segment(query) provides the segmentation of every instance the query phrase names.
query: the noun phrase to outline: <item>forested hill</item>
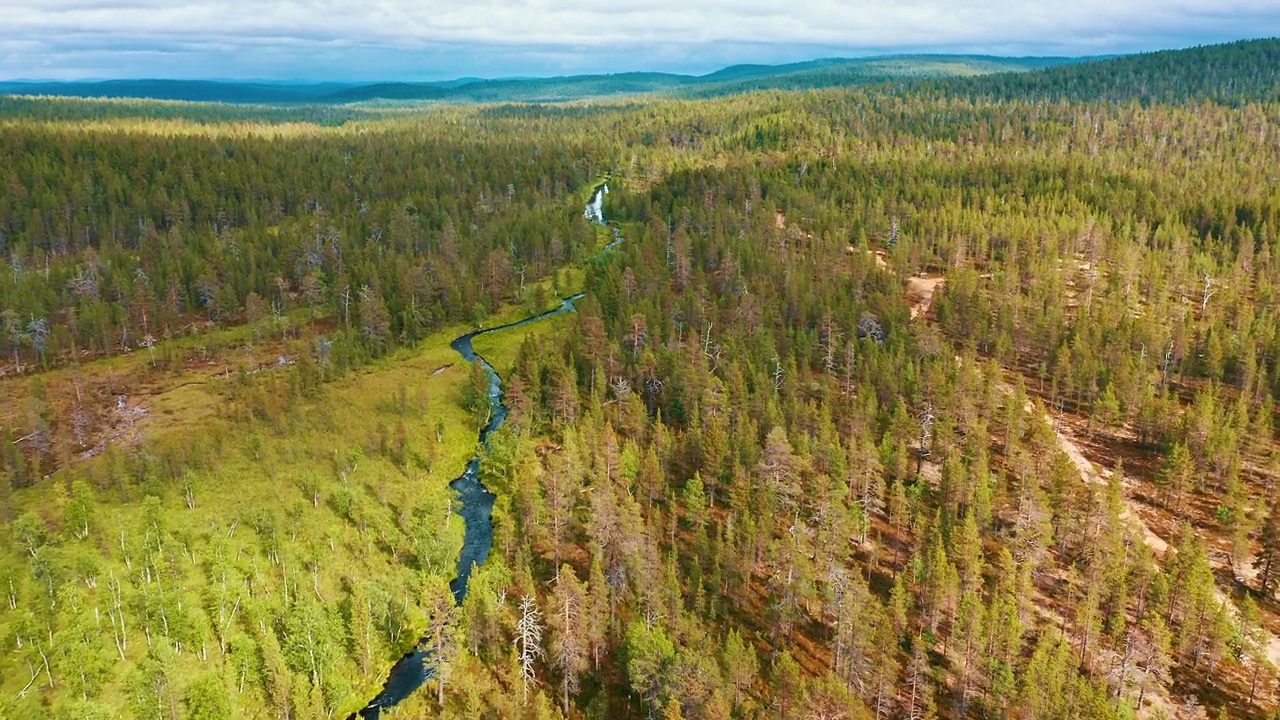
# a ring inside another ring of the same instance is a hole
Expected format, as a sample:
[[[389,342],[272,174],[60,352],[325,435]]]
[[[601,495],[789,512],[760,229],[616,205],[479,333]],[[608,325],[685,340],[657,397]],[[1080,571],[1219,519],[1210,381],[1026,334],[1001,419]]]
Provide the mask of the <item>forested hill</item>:
[[[777,66],[774,72],[750,72],[756,66],[736,66],[705,77],[677,91],[678,95],[694,97],[714,97],[759,90],[797,90],[868,85],[903,80],[962,78],[1010,73],[1021,74],[1029,71],[1081,62],[1079,58],[1049,57],[1008,58],[985,56],[943,55],[904,55],[852,61],[819,61],[788,66]]]
[[[904,55],[861,59],[833,58],[780,65],[735,65],[704,76],[644,72],[536,78],[483,79],[467,78],[451,81],[418,83],[386,82],[367,84],[304,84],[161,80],[118,80],[98,82],[0,82],[0,94],[92,98],[126,98],[271,105],[340,104],[377,100],[430,100],[460,102],[500,102],[561,101],[617,95],[670,92],[706,97],[763,89],[799,89],[845,85],[859,85],[909,78],[937,78],[1028,70],[1078,61],[1070,58],[1012,58],[953,55]]]
[[[0,95],[81,98],[147,99],[307,108],[307,120],[333,121],[331,114],[318,108],[376,101],[431,101],[461,103],[522,102],[560,102],[621,95],[664,94],[688,98],[709,98],[761,90],[797,90],[902,83],[902,89],[1003,100],[1050,99],[1162,102],[1201,100],[1229,103],[1280,100],[1280,39],[1273,38],[1109,58],[1003,57],[972,55],[904,55],[855,59],[833,58],[779,65],[734,65],[703,76],[644,72],[536,78],[483,79],[469,78],[439,82],[322,83],[308,84],[161,80],[118,80],[98,82],[0,82]],[[2,114],[14,116],[16,110],[32,110],[45,119],[61,119],[42,108],[7,100]],[[63,106],[58,109],[83,115],[87,106]],[[265,110],[258,119],[273,120]]]
[[[336,83],[302,84],[231,82],[201,80],[131,79],[84,82],[24,82],[20,81],[0,82],[0,93],[90,98],[99,97],[235,103],[248,104],[299,104],[319,101],[350,86]]]
[[[1176,50],[1168,50],[1046,68],[1037,72],[1009,73],[973,78],[950,78],[930,83],[948,93],[965,94],[990,100],[1037,99],[1126,102],[1136,99],[1145,103],[1205,100],[1229,104],[1251,101],[1271,102],[1280,99],[1280,39],[1269,38]]]
[[[634,73],[568,76],[563,77],[478,80],[451,87],[445,87],[435,84],[401,83],[380,84],[351,88],[331,96],[330,100],[337,102],[355,102],[379,99],[402,100],[443,100],[455,102],[495,102],[562,101],[614,95],[624,95],[659,92],[682,87],[690,81],[690,77],[665,73]]]
[[[1164,102],[1231,83],[1243,99],[1273,71],[1268,41],[1088,64],[1075,85],[1044,69],[1020,91],[1004,78],[751,93],[708,99],[648,95],[617,102],[289,106],[0,97],[0,585],[0,720],[320,720],[378,713],[390,668],[430,679],[383,718],[806,720],[1276,720],[1280,701],[1280,191],[1277,103]],[[475,513],[489,513],[492,545],[479,568],[458,564],[480,546],[467,539]],[[492,493],[477,503],[451,489],[464,469]],[[769,71],[746,65],[717,73],[719,83],[757,83]],[[315,108],[354,115],[334,128],[303,120]],[[839,65],[817,63],[774,76],[839,74]],[[518,325],[574,296],[576,311]],[[602,225],[583,207],[605,183]],[[453,350],[464,338],[484,364]],[[461,605],[450,586],[466,573]]]
[[[376,111],[349,105],[319,104],[295,105],[241,104],[225,102],[162,101],[131,98],[86,99],[74,97],[38,97],[0,94],[0,118],[40,122],[104,122],[134,119],[210,124],[236,122],[275,124],[306,123],[321,126],[339,126],[350,120],[372,117]]]

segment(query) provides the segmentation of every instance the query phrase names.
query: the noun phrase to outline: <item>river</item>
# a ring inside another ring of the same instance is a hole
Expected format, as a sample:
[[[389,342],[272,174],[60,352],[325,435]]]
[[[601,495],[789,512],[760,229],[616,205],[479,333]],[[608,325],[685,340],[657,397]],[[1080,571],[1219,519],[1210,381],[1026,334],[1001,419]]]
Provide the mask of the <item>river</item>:
[[[457,492],[460,505],[459,513],[464,519],[464,543],[458,560],[456,576],[449,586],[459,607],[465,598],[472,568],[485,564],[492,547],[493,537],[492,514],[495,497],[479,480],[481,458],[475,457],[469,461],[463,474],[449,484]],[[479,433],[479,444],[485,445],[490,435],[502,426],[508,414],[508,408],[503,402],[502,379],[488,361],[473,350],[472,341],[478,336],[517,328],[565,313],[576,311],[575,302],[586,295],[579,294],[563,300],[559,307],[509,324],[465,334],[452,341],[451,348],[469,363],[479,362],[485,369],[489,378],[488,394],[491,410],[489,420]],[[347,720],[376,720],[383,709],[391,708],[410,696],[435,675],[432,650],[423,648],[421,639],[417,646],[393,665],[382,691],[361,710],[349,716]],[[603,206],[604,197],[608,192],[607,184],[600,184],[583,214],[588,221],[604,225]],[[612,239],[601,252],[607,252],[623,241],[619,231],[615,226]]]

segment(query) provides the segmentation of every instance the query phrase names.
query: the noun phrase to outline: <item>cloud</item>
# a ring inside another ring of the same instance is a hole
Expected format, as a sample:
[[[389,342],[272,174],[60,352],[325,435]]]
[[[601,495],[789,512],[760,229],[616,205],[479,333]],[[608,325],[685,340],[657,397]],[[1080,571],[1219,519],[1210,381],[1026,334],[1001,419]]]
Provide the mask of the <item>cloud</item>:
[[[1000,54],[1092,54],[1135,51],[1280,33],[1280,9],[1273,0],[1087,0],[1047,3],[1018,0],[880,0],[829,0],[782,3],[772,0],[634,0],[626,4],[586,0],[476,0],[464,3],[435,0],[39,0],[8,0],[0,36],[0,77],[308,77],[318,79],[434,79],[460,74],[503,75],[642,69],[705,71],[731,62],[775,62],[829,55],[857,55],[905,51],[984,52]]]

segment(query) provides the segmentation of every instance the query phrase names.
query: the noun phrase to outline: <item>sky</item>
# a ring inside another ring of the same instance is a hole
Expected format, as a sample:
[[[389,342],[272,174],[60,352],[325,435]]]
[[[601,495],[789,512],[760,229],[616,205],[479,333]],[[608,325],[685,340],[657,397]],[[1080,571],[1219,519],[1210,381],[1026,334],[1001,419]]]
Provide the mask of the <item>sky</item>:
[[[647,70],[701,74],[732,64],[792,62],[823,57],[855,57],[903,52],[977,53],[1003,55],[1091,55],[1129,53],[1280,35],[1280,3],[1276,0],[873,0],[626,0],[310,0],[0,0],[0,79],[194,78],[338,81],[401,80],[422,81],[469,77],[511,77]]]

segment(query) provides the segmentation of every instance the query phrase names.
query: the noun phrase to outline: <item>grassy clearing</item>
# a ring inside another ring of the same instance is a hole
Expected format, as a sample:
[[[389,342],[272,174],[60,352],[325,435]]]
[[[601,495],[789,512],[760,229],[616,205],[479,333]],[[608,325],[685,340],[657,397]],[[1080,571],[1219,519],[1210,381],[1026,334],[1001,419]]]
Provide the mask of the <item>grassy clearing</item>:
[[[486,319],[481,327],[490,328],[512,323],[559,307],[564,299],[583,292],[585,286],[586,270],[575,265],[554,270],[552,275],[537,282],[529,284],[526,288],[523,302],[506,305]]]
[[[0,717],[81,717],[90,712],[74,700],[86,694],[105,717],[128,715],[138,696],[143,670],[163,660],[166,690],[178,704],[198,680],[214,675],[227,688],[236,717],[271,717],[267,651],[275,646],[296,689],[309,687],[309,672],[286,630],[297,608],[311,603],[320,608],[330,653],[322,709],[344,717],[376,694],[392,662],[411,646],[427,623],[427,587],[451,578],[464,531],[448,486],[477,451],[475,422],[460,403],[470,369],[448,344],[470,328],[457,325],[309,392],[298,386],[316,335],[333,329],[332,318],[317,320],[298,314],[269,332],[244,325],[160,341],[155,347],[0,380],[0,423],[11,429],[45,426],[56,448],[31,485],[14,491],[0,514],[11,522],[0,539],[0,642],[19,651],[0,656]],[[585,286],[585,269],[571,266],[529,287],[524,303],[504,306],[485,325],[510,323],[555,307]],[[565,330],[576,318],[566,314],[534,325],[481,337],[475,348],[507,375],[525,336]],[[366,665],[352,644],[357,633],[351,606],[357,584],[368,601],[374,627]],[[128,646],[122,649],[109,618],[118,593],[127,621]],[[39,679],[21,696],[42,654],[52,657],[52,685]],[[19,519],[38,527],[32,548],[13,527]],[[77,412],[88,413],[87,433],[75,440],[71,425]],[[89,520],[79,525],[68,508],[88,505]],[[313,699],[292,697],[295,710]],[[75,691],[77,673],[88,691]]]
[[[250,325],[202,330],[159,342],[151,349],[138,348],[125,353],[90,359],[85,352],[73,362],[47,370],[13,374],[13,364],[6,367],[10,374],[0,377],[0,427],[12,430],[15,440],[40,429],[49,447],[38,473],[43,475],[100,451],[107,441],[131,446],[135,429],[151,428],[158,432],[200,422],[213,415],[224,405],[226,380],[234,373],[274,365],[282,357],[293,359],[311,351],[310,337],[332,322],[326,319],[309,321],[305,310],[287,316],[269,333]],[[146,412],[120,412],[120,398],[128,409],[141,408]]]
[[[36,563],[7,532],[8,551],[0,565],[0,585],[11,586],[17,609],[0,604],[0,636],[12,642],[32,625],[51,628],[54,637],[40,649],[65,658],[104,658],[100,697],[112,715],[119,714],[136,667],[148,651],[146,634],[183,644],[168,680],[176,694],[206,672],[218,672],[231,690],[237,717],[252,717],[267,700],[254,677],[241,690],[234,653],[223,655],[218,638],[259,642],[257,626],[245,618],[283,616],[286,596],[314,598],[328,613],[335,645],[331,706],[343,714],[364,704],[379,688],[388,666],[413,643],[424,624],[420,590],[427,576],[450,577],[463,531],[447,486],[475,451],[475,429],[458,401],[469,370],[448,344],[466,328],[454,327],[323,387],[316,397],[291,404],[275,421],[245,420],[228,394],[286,392],[294,367],[268,365],[255,374],[212,379],[207,367],[152,375],[141,371],[136,357],[114,358],[41,376],[46,385],[67,382],[61,375],[111,379],[137,393],[148,389],[146,440],[131,449],[115,447],[13,494],[11,517],[30,513],[41,520],[43,540]],[[157,619],[128,613],[129,646],[121,663],[111,630],[103,627],[94,638],[74,640],[62,631],[82,618],[102,618],[110,606],[109,579],[120,579],[127,609],[153,601],[171,609],[167,634]],[[61,708],[71,697],[59,691],[65,684],[17,698],[29,677],[24,653],[10,653],[0,660],[0,716],[24,717],[45,702]],[[379,620],[368,673],[351,658],[348,602],[353,581],[361,583],[378,613],[397,618]],[[94,496],[88,537],[77,538],[65,508],[77,480]],[[233,626],[220,632],[215,599],[224,572],[242,609]],[[46,588],[38,564],[53,565],[57,578]],[[149,527],[159,528],[159,559]],[[54,676],[73,670],[54,664]],[[156,567],[150,581],[143,569]]]
[[[475,351],[489,361],[502,377],[507,378],[514,367],[520,347],[527,336],[561,332],[567,329],[578,321],[574,313],[566,313],[545,320],[518,328],[482,335],[474,339],[472,344]]]

